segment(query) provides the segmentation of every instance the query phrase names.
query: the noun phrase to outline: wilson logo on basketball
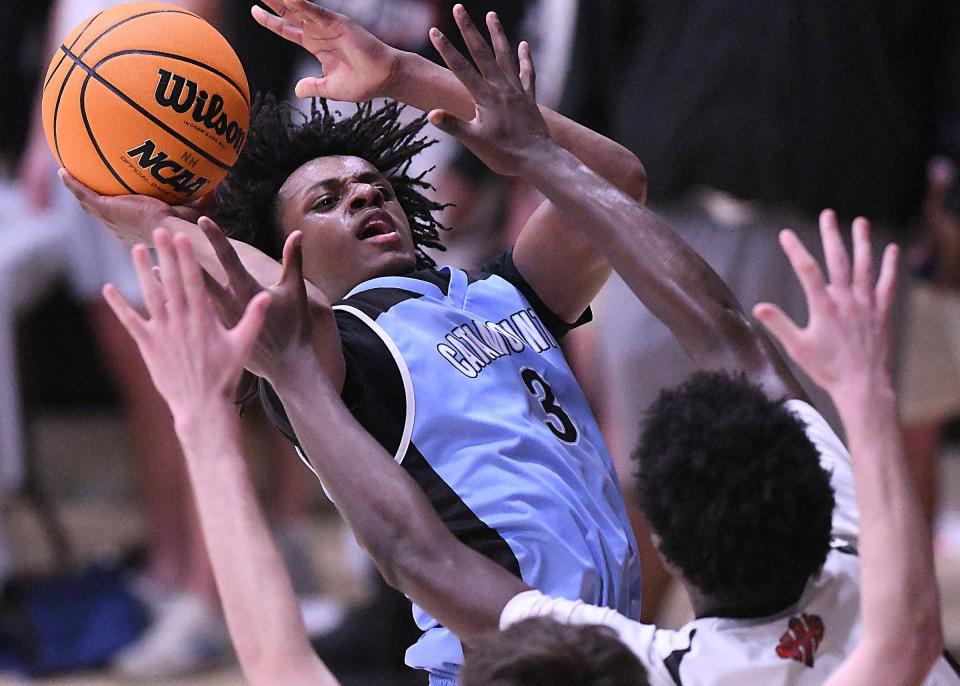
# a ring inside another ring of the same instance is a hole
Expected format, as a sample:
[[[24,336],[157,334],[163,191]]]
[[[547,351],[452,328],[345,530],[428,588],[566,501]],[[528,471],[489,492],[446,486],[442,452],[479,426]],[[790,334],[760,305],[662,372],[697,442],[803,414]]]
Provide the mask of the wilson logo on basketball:
[[[242,148],[247,133],[223,112],[224,98],[218,94],[209,94],[204,90],[199,90],[196,82],[161,68],[155,95],[156,102],[163,107],[168,107],[179,113],[186,113],[192,108],[192,117],[194,121],[213,131],[224,139],[238,154]]]
[[[802,663],[808,667],[814,667],[815,653],[817,648],[823,639],[825,631],[824,624],[819,616],[803,613],[799,617],[795,616],[790,618],[787,631],[781,636],[779,644],[776,649],[777,655],[783,659],[791,659]]]
[[[176,162],[170,160],[168,154],[161,151],[157,151],[155,143],[147,139],[143,144],[126,152],[128,156],[138,164],[141,169],[149,169],[151,176],[158,181],[189,197],[195,193],[208,183],[208,178],[199,177]]]

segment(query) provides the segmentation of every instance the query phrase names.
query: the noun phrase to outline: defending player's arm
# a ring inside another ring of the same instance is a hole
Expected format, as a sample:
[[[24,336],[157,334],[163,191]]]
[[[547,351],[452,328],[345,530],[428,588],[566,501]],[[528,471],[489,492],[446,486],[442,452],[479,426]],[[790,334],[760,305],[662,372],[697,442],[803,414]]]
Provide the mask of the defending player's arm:
[[[883,256],[879,279],[874,286],[868,222],[858,218],[853,225],[854,251],[852,268],[832,214],[821,225],[829,280],[827,285],[816,262],[791,231],[781,233],[781,243],[804,290],[810,315],[807,327],[800,330],[778,307],[764,302],[753,310],[801,369],[829,393],[842,419],[852,456],[861,521],[858,544],[861,563],[861,608],[864,629],[860,644],[828,681],[828,686],[856,686],[880,683],[903,686],[920,684],[943,648],[937,591],[929,533],[916,496],[910,486],[890,369],[890,312],[896,277],[897,249],[890,245]]]
[[[155,241],[159,259],[160,281],[154,277],[147,251],[142,244],[133,249],[134,261],[144,293],[148,314],[145,318],[132,309],[113,286],[106,286],[104,296],[138,345],[155,385],[170,407],[187,464],[204,537],[228,625],[245,676],[253,685],[291,684],[307,686],[334,686],[338,683],[312,650],[289,578],[261,512],[243,455],[241,432],[232,397],[241,369],[265,320],[270,295],[256,295],[233,330],[224,328],[207,299],[201,273],[185,237],[158,232]]]
[[[742,370],[774,396],[804,397],[803,392],[766,336],[753,325],[726,284],[664,221],[582,162],[555,141],[532,97],[532,61],[528,52],[521,52],[521,79],[514,78],[512,69],[489,64],[481,74],[438,33],[430,35],[450,68],[468,90],[475,103],[472,121],[467,122],[448,111],[431,111],[430,122],[456,136],[492,169],[516,173],[530,182],[600,250],[645,305],[667,326],[699,367]],[[497,65],[510,59],[503,44],[495,45]]]
[[[284,269],[280,263],[246,243],[228,239],[214,222],[191,208],[170,206],[158,199],[138,195],[100,196],[62,170],[61,179],[86,211],[100,221],[117,236],[132,243],[152,244],[155,228],[185,236],[190,242],[194,255],[208,276],[207,284],[212,296],[222,295],[217,299],[223,315],[233,322],[238,321],[247,304],[259,293],[283,281]],[[343,388],[345,367],[336,326],[325,326],[323,330],[324,339],[317,344],[317,356],[336,388]],[[271,353],[284,333],[269,326],[263,330],[260,342],[247,362],[247,368],[254,373],[263,376],[276,361]],[[333,322],[328,300],[313,284],[305,282],[307,296],[316,318]]]
[[[277,391],[302,448],[361,545],[368,551],[384,578],[463,639],[498,627],[500,613],[510,598],[530,588],[519,579],[457,540],[447,529],[420,488],[350,414],[316,352],[319,345],[340,345],[326,337],[325,329],[336,329],[332,319],[308,304],[303,287],[299,243],[288,241],[284,257],[285,276],[274,297],[265,328],[285,334],[272,342],[270,356],[274,363],[262,374]],[[211,290],[223,310],[236,311],[247,301],[243,296],[231,304],[232,293],[215,287]],[[226,244],[222,237],[208,231],[212,239]],[[464,579],[469,579],[470,593],[464,593]]]
[[[303,79],[296,88],[300,97],[319,96],[342,100],[360,101],[375,97],[394,98],[422,110],[441,108],[463,118],[472,117],[475,107],[469,92],[452,73],[415,54],[392,49],[344,16],[302,0],[266,0],[277,16],[255,6],[252,14],[262,25],[313,53],[323,63],[324,77]],[[526,281],[554,313],[570,323],[580,316],[609,275],[610,264],[562,210],[548,201],[539,208],[525,226],[514,250],[514,262]],[[541,110],[556,141],[595,172],[641,203],[646,195],[646,172],[636,156],[615,142],[548,109]],[[498,62],[518,81],[518,66],[495,13],[487,15],[487,25],[497,50],[496,57],[460,4],[454,8],[454,17],[475,59],[483,70],[496,68]],[[492,166],[497,173],[516,174],[512,168]],[[525,54],[528,48],[523,42],[521,52]],[[533,83],[533,71],[526,75]]]

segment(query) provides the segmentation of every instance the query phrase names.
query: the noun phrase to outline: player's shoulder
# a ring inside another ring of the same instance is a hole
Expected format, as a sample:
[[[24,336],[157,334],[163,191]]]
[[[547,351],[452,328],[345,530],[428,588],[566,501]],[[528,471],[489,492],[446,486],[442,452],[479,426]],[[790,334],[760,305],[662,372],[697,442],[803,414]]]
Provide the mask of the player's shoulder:
[[[820,453],[822,462],[828,467],[837,460],[848,464],[851,460],[849,452],[841,439],[825,418],[814,406],[803,400],[797,399],[786,400],[785,407],[803,424],[806,435]]]
[[[695,619],[670,636],[658,637],[657,652],[665,667],[678,676],[696,674],[708,670],[719,676],[736,675],[745,686],[770,683],[770,679],[785,674],[795,662],[803,663],[812,676],[828,673],[851,648],[850,637],[858,635],[860,590],[859,585],[859,561],[854,547],[840,539],[834,539],[822,571],[810,579],[802,595],[794,605],[775,615],[756,619],[709,617]],[[701,683],[727,683],[720,679]]]

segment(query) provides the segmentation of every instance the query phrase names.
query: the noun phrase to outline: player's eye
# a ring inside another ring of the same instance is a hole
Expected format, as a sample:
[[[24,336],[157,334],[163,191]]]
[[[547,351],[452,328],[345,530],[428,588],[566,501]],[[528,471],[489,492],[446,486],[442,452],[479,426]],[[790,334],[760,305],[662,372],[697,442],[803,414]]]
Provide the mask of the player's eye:
[[[376,187],[381,193],[385,199],[389,199],[393,198],[393,194],[392,190],[388,185],[384,184],[377,184]]]
[[[311,210],[316,211],[321,211],[328,210],[336,206],[339,201],[339,196],[332,194],[325,194],[327,195],[320,196],[314,203]]]

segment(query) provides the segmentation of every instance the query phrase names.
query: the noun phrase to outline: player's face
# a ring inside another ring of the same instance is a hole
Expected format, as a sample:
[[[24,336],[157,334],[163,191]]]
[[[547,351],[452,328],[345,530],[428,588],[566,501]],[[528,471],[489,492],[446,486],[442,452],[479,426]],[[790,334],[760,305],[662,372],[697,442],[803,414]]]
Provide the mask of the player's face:
[[[279,219],[285,235],[298,229],[303,231],[303,275],[333,299],[339,298],[360,282],[379,276],[405,273],[414,269],[416,262],[413,242],[408,222],[389,182],[374,166],[359,157],[330,156],[311,160],[300,167],[289,176],[279,191]]]

